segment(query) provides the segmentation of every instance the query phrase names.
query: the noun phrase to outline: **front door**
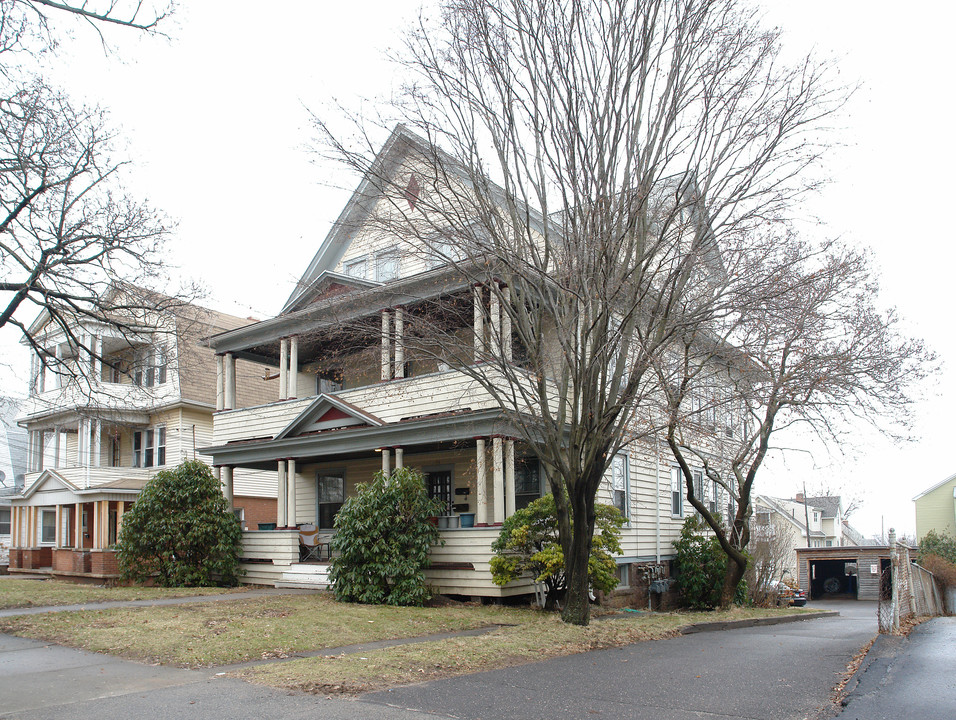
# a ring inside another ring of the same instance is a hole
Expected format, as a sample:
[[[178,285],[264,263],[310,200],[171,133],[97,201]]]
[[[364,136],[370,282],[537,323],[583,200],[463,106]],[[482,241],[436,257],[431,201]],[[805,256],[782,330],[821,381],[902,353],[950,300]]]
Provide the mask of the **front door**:
[[[438,499],[443,502],[445,507],[444,514],[451,514],[453,501],[452,474],[452,470],[440,470],[425,473],[427,490],[429,497]]]

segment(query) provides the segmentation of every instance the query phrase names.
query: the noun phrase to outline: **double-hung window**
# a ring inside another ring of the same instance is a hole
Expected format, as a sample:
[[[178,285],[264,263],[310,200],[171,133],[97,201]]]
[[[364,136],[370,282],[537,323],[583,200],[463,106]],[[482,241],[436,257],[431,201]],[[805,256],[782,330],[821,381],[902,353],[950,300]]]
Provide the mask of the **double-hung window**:
[[[133,380],[135,385],[148,388],[165,384],[167,379],[167,353],[165,348],[161,346],[147,348],[136,354]]]
[[[56,540],[56,511],[52,508],[43,508],[39,510],[40,518],[39,528],[40,536],[39,540],[41,544],[54,544]]]
[[[348,276],[362,279],[366,279],[368,275],[368,261],[367,257],[363,256],[345,262],[343,266],[344,272]]]
[[[680,467],[671,467],[671,515],[676,518],[683,517],[684,513],[683,507],[684,483],[683,475]]]
[[[385,282],[397,278],[400,273],[400,251],[396,248],[388,248],[376,254],[375,263],[376,282]]]
[[[133,435],[133,466],[144,468],[166,465],[166,426],[157,426],[157,428],[140,431],[135,431]]]
[[[615,456],[612,460],[606,475],[609,481],[613,505],[618,508],[624,518],[629,518],[628,486],[629,472],[626,453],[622,453]]]

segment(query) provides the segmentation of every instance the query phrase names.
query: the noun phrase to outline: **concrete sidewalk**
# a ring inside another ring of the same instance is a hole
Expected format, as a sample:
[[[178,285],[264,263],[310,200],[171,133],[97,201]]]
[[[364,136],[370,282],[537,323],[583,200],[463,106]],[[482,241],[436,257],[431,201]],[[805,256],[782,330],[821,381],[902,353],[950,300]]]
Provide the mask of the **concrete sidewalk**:
[[[908,637],[880,636],[874,644],[853,680],[842,711],[837,717],[841,720],[895,720],[899,718],[919,718],[923,720],[951,720],[956,714],[956,617],[938,617],[926,621],[914,628]]]

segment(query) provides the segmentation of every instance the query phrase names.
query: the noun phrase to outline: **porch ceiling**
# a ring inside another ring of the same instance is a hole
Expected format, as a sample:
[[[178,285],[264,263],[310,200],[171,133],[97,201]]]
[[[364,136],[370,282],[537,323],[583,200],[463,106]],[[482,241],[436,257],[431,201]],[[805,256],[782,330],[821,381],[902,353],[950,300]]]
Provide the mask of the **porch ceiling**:
[[[381,448],[401,447],[407,451],[422,452],[449,447],[453,444],[496,435],[514,436],[518,434],[515,424],[500,410],[488,410],[457,415],[442,415],[372,427],[347,428],[287,438],[234,443],[197,449],[200,453],[212,456],[214,464],[265,470],[275,469],[277,459],[293,458],[300,463],[334,461],[368,456]]]

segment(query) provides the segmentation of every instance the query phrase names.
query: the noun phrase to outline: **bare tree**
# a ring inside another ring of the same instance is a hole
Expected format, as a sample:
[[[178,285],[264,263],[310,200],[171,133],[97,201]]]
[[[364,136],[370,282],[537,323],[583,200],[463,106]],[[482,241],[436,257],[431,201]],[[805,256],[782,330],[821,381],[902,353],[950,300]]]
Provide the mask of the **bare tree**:
[[[807,172],[824,148],[818,135],[823,120],[843,102],[845,91],[830,84],[828,69],[809,60],[787,67],[778,60],[778,33],[759,28],[753,11],[733,0],[530,2],[526,0],[448,0],[437,23],[420,22],[401,57],[411,81],[397,112],[424,140],[413,144],[415,160],[400,171],[372,161],[375,147],[362,129],[360,142],[343,142],[321,121],[317,122],[332,153],[366,176],[388,202],[372,213],[383,234],[400,238],[434,260],[450,264],[479,289],[474,312],[486,316],[485,328],[470,347],[460,330],[472,309],[461,295],[415,320],[423,352],[439,353],[498,399],[545,467],[558,506],[560,538],[569,580],[564,620],[588,623],[587,560],[593,532],[595,494],[615,451],[662,426],[658,372],[674,343],[727,314],[737,260],[756,227],[782,221],[792,201],[816,182]]]
[[[96,356],[79,326],[97,322],[131,333],[141,310],[160,311],[183,302],[173,300],[167,277],[165,259],[161,252],[170,225],[164,216],[145,203],[130,198],[121,187],[126,161],[116,157],[116,138],[102,110],[75,106],[64,93],[51,87],[38,76],[28,60],[56,46],[48,24],[49,13],[69,14],[97,28],[104,23],[152,33],[167,11],[148,8],[141,2],[70,3],[41,0],[3,0],[0,4],[0,60],[4,86],[0,93],[0,327],[15,326],[44,363],[60,373],[74,374],[80,365],[59,363],[41,340],[32,319],[40,315],[49,330],[56,327],[74,349]],[[165,290],[163,295],[132,290],[132,286]],[[126,288],[122,293],[110,292],[117,287]]]
[[[840,442],[852,437],[854,422],[870,422],[895,437],[903,437],[921,382],[933,370],[934,358],[919,342],[900,333],[895,313],[877,308],[878,288],[867,255],[832,244],[818,249],[790,238],[773,237],[759,260],[765,271],[755,274],[735,292],[735,312],[724,319],[723,342],[687,342],[665,385],[669,412],[667,440],[686,480],[688,499],[710,526],[730,559],[722,593],[722,605],[729,605],[748,564],[745,551],[750,541],[751,494],[759,471],[772,443],[775,432],[802,424],[824,440]],[[734,500],[729,529],[704,501],[692,480],[692,466],[702,467],[706,476]],[[701,423],[687,420],[703,413],[705,418],[719,418],[720,431],[712,438],[694,431]]]

